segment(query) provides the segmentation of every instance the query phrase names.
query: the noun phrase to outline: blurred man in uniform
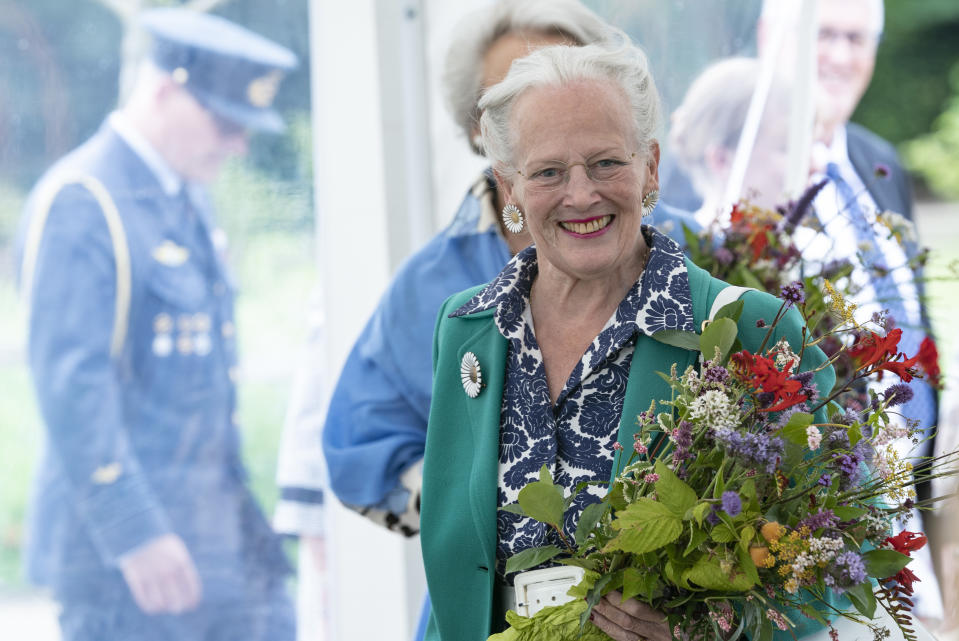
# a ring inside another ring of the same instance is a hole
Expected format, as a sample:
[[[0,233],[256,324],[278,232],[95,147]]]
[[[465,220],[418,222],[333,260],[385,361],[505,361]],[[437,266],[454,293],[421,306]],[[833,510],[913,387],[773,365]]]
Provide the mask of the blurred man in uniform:
[[[142,23],[154,40],[149,60],[142,64],[129,103],[109,117],[90,140],[58,162],[40,181],[28,200],[21,239],[21,287],[30,312],[29,359],[48,439],[32,502],[27,555],[28,572],[33,581],[50,587],[62,606],[60,621],[65,641],[294,640],[295,620],[283,581],[289,570],[280,546],[246,486],[235,415],[235,340],[232,281],[224,261],[225,236],[215,225],[205,186],[216,177],[226,158],[246,151],[247,130],[280,131],[284,123],[270,106],[284,72],[297,65],[291,51],[220,18],[177,8],[144,12]]]

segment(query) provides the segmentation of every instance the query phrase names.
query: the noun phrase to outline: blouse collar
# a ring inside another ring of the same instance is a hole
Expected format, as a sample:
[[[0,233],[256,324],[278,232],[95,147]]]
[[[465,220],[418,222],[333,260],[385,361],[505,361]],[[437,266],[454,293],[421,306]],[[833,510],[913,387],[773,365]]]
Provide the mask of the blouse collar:
[[[690,285],[683,252],[674,241],[651,226],[644,225],[642,230],[651,251],[646,267],[621,303],[616,313],[619,320],[632,322],[637,330],[648,335],[664,329],[694,331]],[[497,277],[465,304],[452,313],[450,317],[466,316],[493,309],[498,329],[506,337],[514,330],[517,317],[528,305],[531,288],[538,271],[536,248],[534,244],[519,253],[510,260]]]

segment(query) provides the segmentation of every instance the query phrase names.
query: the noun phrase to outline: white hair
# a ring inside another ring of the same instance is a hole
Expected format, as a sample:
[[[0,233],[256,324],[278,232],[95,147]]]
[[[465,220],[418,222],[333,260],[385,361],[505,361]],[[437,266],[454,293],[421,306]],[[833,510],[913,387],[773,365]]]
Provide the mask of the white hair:
[[[546,47],[514,62],[507,77],[485,93],[479,103],[483,143],[495,169],[503,175],[511,175],[515,170],[512,165],[514,157],[514,136],[511,130],[511,110],[517,99],[527,90],[536,87],[561,87],[580,80],[593,80],[611,83],[622,91],[628,102],[632,116],[630,125],[641,155],[647,155],[660,125],[660,99],[644,52],[631,43],[625,34],[619,33],[619,45],[557,46]]]
[[[484,152],[471,141],[472,131],[479,119],[477,104],[483,91],[483,64],[486,53],[496,40],[509,33],[528,31],[568,38],[572,43],[583,45],[601,41],[610,34],[610,26],[577,0],[500,0],[493,5],[477,10],[460,21],[452,34],[452,42],[446,56],[443,77],[443,86],[447,106],[454,120],[463,131],[476,153]]]
[[[873,19],[872,30],[874,35],[878,37],[883,33],[884,25],[884,0],[868,0],[868,4],[870,8]],[[778,18],[782,11],[788,4],[788,0],[763,0],[761,18],[762,20],[772,21]],[[822,0],[820,1],[830,2],[835,0]]]

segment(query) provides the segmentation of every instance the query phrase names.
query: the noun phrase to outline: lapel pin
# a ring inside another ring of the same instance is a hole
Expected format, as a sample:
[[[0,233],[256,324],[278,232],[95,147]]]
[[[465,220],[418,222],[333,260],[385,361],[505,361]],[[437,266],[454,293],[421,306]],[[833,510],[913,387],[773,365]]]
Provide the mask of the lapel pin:
[[[480,393],[482,386],[482,378],[480,364],[476,356],[471,352],[466,352],[463,356],[461,363],[461,378],[465,393],[471,398],[476,398]]]

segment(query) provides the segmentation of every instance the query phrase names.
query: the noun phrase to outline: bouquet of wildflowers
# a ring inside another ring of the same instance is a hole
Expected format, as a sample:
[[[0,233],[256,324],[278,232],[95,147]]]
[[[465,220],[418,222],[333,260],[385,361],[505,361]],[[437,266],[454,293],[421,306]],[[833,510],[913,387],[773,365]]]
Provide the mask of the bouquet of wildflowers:
[[[838,615],[872,626],[878,640],[889,633],[872,621],[880,607],[888,611],[907,639],[914,638],[908,613],[914,576],[908,568],[910,553],[926,542],[922,534],[906,532],[892,538],[891,523],[914,506],[913,469],[889,445],[905,433],[891,418],[912,393],[908,385],[898,384],[870,397],[864,412],[843,407],[841,393],[858,382],[886,373],[907,382],[923,373],[918,357],[898,351],[899,329],[882,333],[854,322],[849,302],[828,283],[824,297],[835,321],[827,336],[852,331],[854,339],[837,343],[850,364],[850,375],[832,391],[816,390],[812,371],[797,373],[805,344],[797,355],[785,341],[768,344],[787,309],[795,305],[808,320],[811,310],[801,282],[782,288],[783,303],[761,348],[754,354],[738,346],[736,323],[744,308],[741,300],[724,307],[698,338],[703,353],[712,356],[699,367],[665,374],[673,394],[639,415],[633,451],[602,502],[587,507],[568,547],[548,546],[526,550],[508,560],[506,572],[517,572],[551,561],[585,568],[586,578],[569,592],[578,598],[564,605],[545,609],[528,619],[509,612],[510,629],[490,641],[606,637],[587,620],[591,609],[605,593],[618,589],[625,599],[636,598],[664,614],[675,639],[735,638],[772,639],[776,630],[795,633],[811,619],[826,627]],[[572,503],[544,469],[540,479],[520,491],[518,503],[506,508],[560,529],[566,507]]]

